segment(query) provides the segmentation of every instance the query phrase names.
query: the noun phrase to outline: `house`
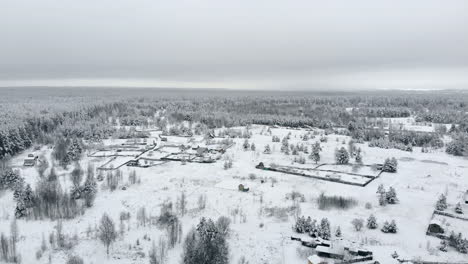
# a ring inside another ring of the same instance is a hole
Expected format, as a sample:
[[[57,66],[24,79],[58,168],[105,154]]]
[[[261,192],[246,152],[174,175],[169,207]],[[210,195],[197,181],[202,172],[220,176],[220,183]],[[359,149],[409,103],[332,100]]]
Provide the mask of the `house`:
[[[330,247],[322,246],[317,246],[315,250],[316,250],[317,255],[320,257],[336,259],[343,259],[345,255],[345,251],[343,246],[339,245],[334,245]]]

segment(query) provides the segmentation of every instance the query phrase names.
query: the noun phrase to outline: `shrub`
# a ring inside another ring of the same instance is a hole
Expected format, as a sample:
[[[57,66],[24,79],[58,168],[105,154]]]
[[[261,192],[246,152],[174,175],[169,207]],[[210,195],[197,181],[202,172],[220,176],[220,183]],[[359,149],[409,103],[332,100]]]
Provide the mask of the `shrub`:
[[[328,196],[323,193],[321,193],[317,200],[317,203],[320,210],[337,209],[348,209],[357,205],[357,201],[356,200],[352,198],[348,198],[340,196]]]
[[[364,221],[365,220],[356,218],[354,219],[353,219],[351,223],[352,223],[353,226],[356,231],[360,231],[364,225]]]
[[[301,193],[296,191],[292,191],[292,192],[286,194],[286,199],[289,200],[303,202],[305,202],[305,196]]]

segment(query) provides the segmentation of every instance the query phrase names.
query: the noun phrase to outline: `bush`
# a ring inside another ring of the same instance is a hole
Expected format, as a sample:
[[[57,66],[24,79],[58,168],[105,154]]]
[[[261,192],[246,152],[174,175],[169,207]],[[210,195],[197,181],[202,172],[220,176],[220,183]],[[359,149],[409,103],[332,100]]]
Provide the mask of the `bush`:
[[[305,197],[302,193],[295,191],[290,192],[292,193],[287,193],[286,195],[286,199],[289,200],[303,202],[305,202]]]
[[[364,221],[365,220],[356,218],[354,219],[353,219],[351,223],[352,223],[353,226],[356,231],[360,231],[364,225]]]

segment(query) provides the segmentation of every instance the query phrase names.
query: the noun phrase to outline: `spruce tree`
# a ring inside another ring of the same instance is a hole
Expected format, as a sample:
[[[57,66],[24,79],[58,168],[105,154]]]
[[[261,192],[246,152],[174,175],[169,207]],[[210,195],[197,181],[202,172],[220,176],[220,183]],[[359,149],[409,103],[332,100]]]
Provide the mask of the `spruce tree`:
[[[375,216],[372,213],[367,220],[367,227],[370,229],[376,229],[378,226],[377,220]]]
[[[336,150],[335,155],[335,160],[337,164],[348,164],[349,160],[349,154],[347,150],[343,147],[339,148],[341,149]]]
[[[436,209],[440,211],[445,211],[443,210],[447,209],[448,205],[447,206],[446,196],[443,194],[441,194],[436,204]]]

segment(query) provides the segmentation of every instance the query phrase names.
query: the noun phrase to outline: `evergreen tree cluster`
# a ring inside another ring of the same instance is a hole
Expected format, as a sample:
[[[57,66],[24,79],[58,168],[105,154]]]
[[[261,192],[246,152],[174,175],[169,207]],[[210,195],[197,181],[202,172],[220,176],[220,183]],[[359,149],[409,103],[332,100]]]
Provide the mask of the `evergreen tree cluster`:
[[[182,263],[187,264],[197,263],[214,264],[229,264],[229,246],[227,242],[227,238],[226,227],[220,224],[222,221],[213,222],[211,219],[202,218],[196,228],[189,231],[184,242],[183,249]]]
[[[297,218],[296,222],[293,228],[296,232],[300,233],[304,233],[308,234],[313,237],[319,237],[323,239],[329,240],[331,238],[331,234],[330,223],[328,219],[323,217],[319,223],[316,219],[312,220],[310,216],[306,218],[303,216]],[[341,232],[340,230],[340,234],[341,236]]]
[[[462,233],[460,233],[457,235],[452,231],[449,237],[448,238],[448,245],[456,249],[458,252],[466,254],[468,253],[468,240],[467,238],[463,238]]]
[[[393,173],[397,172],[398,163],[395,157],[391,157],[393,158],[389,158],[385,159],[384,163],[382,167],[382,171],[387,172]]]
[[[397,197],[396,190],[392,187],[391,186],[387,192],[384,187],[383,184],[380,184],[377,191],[379,200],[379,205],[384,206],[388,204],[395,204],[399,201]]]

